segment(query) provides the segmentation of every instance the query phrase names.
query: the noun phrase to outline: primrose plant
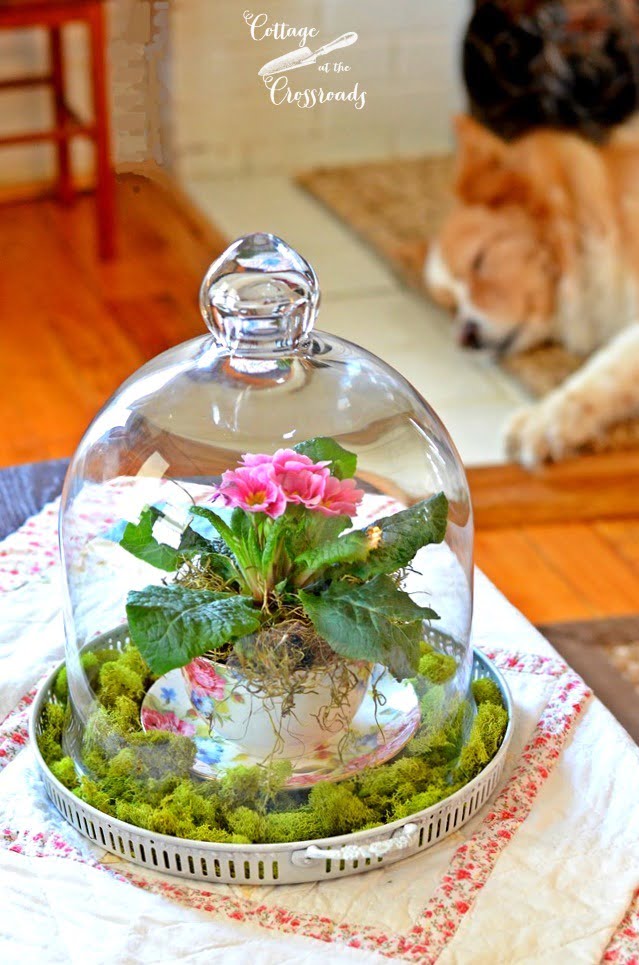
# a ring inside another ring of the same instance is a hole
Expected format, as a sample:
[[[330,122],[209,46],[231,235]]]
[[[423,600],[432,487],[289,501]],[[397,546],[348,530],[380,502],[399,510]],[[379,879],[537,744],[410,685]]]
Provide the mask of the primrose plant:
[[[272,454],[245,454],[236,468],[225,471],[208,505],[197,505],[176,549],[153,538],[154,525],[163,513],[156,507],[146,507],[137,523],[127,524],[120,544],[132,554],[171,574],[160,584],[129,592],[126,610],[131,638],[153,672],[160,675],[200,658],[239,667],[263,690],[280,693],[317,666],[336,669],[356,664],[383,665],[398,681],[417,674],[425,621],[437,619],[435,610],[418,604],[401,586],[416,553],[427,544],[442,542],[447,529],[448,503],[443,492],[360,529],[353,521],[365,495],[354,480],[358,459],[331,438],[316,438]],[[210,524],[208,539],[192,526],[197,516]],[[336,687],[343,690],[344,676],[338,674]]]

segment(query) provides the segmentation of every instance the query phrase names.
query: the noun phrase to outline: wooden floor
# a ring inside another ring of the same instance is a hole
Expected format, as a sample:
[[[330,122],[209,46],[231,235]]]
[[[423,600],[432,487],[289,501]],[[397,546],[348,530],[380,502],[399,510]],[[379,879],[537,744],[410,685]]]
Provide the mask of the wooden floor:
[[[49,200],[0,206],[0,441],[0,466],[71,454],[93,414],[123,379],[149,358],[173,344],[202,332],[196,297],[203,270],[224,246],[224,240],[177,195],[144,179],[127,175],[119,180],[120,256],[111,264],[100,263],[95,253],[91,199],[81,198],[70,211]],[[477,523],[476,560],[485,572],[532,621],[539,623],[639,613],[639,453],[589,457],[532,475],[514,467],[494,467],[469,471]]]
[[[476,562],[503,592],[534,624],[639,614],[639,451],[583,457],[531,473],[514,466],[470,469],[468,473],[475,510],[476,531]]]
[[[112,263],[98,260],[95,246],[93,204],[89,197],[82,197],[69,209],[50,200],[0,205],[0,465],[70,455],[96,411],[124,379],[147,360],[177,342],[201,334],[203,328],[196,297],[204,270],[225,246],[225,240],[164,187],[132,175],[120,177],[117,192],[119,254]]]
[[[618,519],[613,521],[585,523],[562,523],[495,530],[479,530],[476,539],[476,562],[510,600],[535,623],[551,623],[559,621],[639,614],[639,521]]]

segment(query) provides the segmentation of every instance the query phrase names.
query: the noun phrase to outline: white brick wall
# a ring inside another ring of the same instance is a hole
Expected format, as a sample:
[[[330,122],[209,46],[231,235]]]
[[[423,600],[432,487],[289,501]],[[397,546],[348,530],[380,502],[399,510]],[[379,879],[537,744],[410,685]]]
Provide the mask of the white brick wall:
[[[158,105],[150,101],[149,92],[158,89],[156,65],[166,55],[162,45],[157,49],[150,44],[153,37],[161,34],[157,23],[166,12],[169,0],[108,0],[109,48],[113,118],[113,143],[115,159],[120,162],[142,161],[151,155],[158,157],[162,150],[157,141],[164,136],[158,121]],[[47,63],[47,48],[44,32],[40,30],[0,31],[0,78],[45,71]],[[4,133],[47,128],[51,122],[51,96],[45,89],[0,93],[0,131]],[[26,183],[51,177],[54,170],[52,145],[34,145],[0,149],[0,183]],[[91,102],[87,80],[88,52],[84,27],[72,24],[65,32],[65,49],[68,67],[67,88],[72,106],[81,113],[89,113]],[[92,168],[92,151],[89,145],[79,139],[73,144],[77,170],[86,173]]]
[[[466,0],[268,0],[250,7],[251,11],[268,14],[270,24],[283,21],[297,27],[317,27],[321,33],[310,44],[315,47],[354,29],[360,37],[356,45],[336,52],[332,58],[351,65],[350,73],[325,75],[313,67],[290,73],[291,88],[318,87],[351,90],[356,80],[367,93],[366,108],[357,112],[350,105],[331,103],[304,110],[288,104],[273,106],[256,73],[262,64],[296,46],[296,40],[252,39],[242,16],[247,0],[172,0],[171,9],[173,140],[177,172],[188,178],[243,171],[291,170],[312,164],[337,163],[394,155],[410,155],[447,150],[450,144],[450,114],[460,106],[461,94],[457,71],[459,40],[469,4]]]
[[[329,103],[305,111],[291,104],[273,105],[257,73],[261,65],[296,46],[296,40],[252,40],[243,16],[248,0],[109,0],[110,57],[115,159],[121,163],[151,158],[161,163],[173,160],[178,174],[186,178],[241,172],[292,170],[309,165],[446,150],[450,142],[450,115],[462,98],[456,74],[459,38],[470,0],[266,0],[249,8],[268,15],[269,23],[286,22],[296,27],[316,27],[321,33],[309,43],[314,48],[352,29],[360,35],[357,44],[336,52],[330,59],[348,63],[351,72],[326,75],[313,67],[289,73],[292,88],[352,89],[356,81],[368,98],[364,110],[356,111],[349,104]],[[0,78],[43,68],[47,61],[43,34],[38,32],[0,32]],[[0,94],[0,132],[47,126],[51,117],[49,96],[44,90]],[[53,151],[49,145],[0,150],[0,182],[30,182],[53,174]],[[91,103],[86,83],[87,50],[82,28],[68,31],[69,85],[75,107],[88,109]],[[80,141],[74,149],[82,171],[91,169],[92,151]]]

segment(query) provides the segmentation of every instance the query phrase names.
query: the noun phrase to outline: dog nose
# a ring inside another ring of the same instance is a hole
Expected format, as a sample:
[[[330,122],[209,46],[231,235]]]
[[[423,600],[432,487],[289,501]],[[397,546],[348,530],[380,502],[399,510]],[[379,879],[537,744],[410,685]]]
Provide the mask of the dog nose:
[[[464,322],[459,332],[459,342],[462,347],[473,349],[477,349],[481,347],[480,325],[476,321],[471,319]]]

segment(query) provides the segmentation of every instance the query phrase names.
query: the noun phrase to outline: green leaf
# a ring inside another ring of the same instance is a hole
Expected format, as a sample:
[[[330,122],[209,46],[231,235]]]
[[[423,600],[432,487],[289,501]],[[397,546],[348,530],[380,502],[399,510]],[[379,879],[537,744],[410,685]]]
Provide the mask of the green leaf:
[[[290,558],[294,561],[309,548],[319,544],[320,542],[334,540],[346,529],[352,526],[351,519],[347,516],[332,517],[304,509],[297,518],[292,519],[286,531],[286,545]]]
[[[147,507],[142,512],[138,523],[129,523],[126,527],[119,544],[139,559],[166,571],[173,571],[177,569],[181,560],[197,556],[206,556],[225,579],[233,578],[236,573],[231,561],[224,556],[229,552],[221,539],[210,540],[203,536],[189,525],[182,534],[178,548],[157,541],[153,535],[153,526],[158,519],[165,518],[165,514],[156,507]]]
[[[183,666],[195,658],[236,638],[256,631],[260,625],[259,613],[253,606],[249,598],[236,594],[225,594],[202,590],[191,590],[174,584],[167,586],[150,586],[140,591],[131,591],[128,596],[126,609],[131,639],[155,674],[163,674],[172,669]]]
[[[421,547],[434,543],[441,543],[446,533],[448,518],[448,500],[442,492],[407,509],[376,521],[370,528],[379,527],[381,531],[381,539],[377,548],[372,550],[363,564],[354,567],[351,571],[353,575],[365,580],[379,573],[393,573],[409,564]]]
[[[302,577],[301,583],[307,582],[310,575],[336,563],[350,563],[360,560],[364,560],[369,552],[370,546],[366,531],[356,530],[337,538],[319,543],[319,545],[312,546],[299,556],[296,561],[296,568]]]
[[[194,542],[201,540],[205,541],[209,551],[228,556],[229,558],[233,559],[233,553],[212,525],[204,517],[200,517],[200,513],[195,512],[196,508],[194,505],[190,510],[196,517],[191,519],[188,527],[184,534],[185,538],[191,533],[190,540]]]
[[[356,455],[343,448],[334,439],[327,437],[319,437],[302,442],[294,446],[295,451],[309,457],[315,462],[326,461],[330,462],[330,472],[339,479],[350,478],[355,475],[357,464],[357,459]]]
[[[251,562],[256,569],[261,572],[262,570],[262,550],[260,546],[257,532],[255,526],[251,524],[247,531],[245,546],[249,554]]]
[[[232,560],[228,555],[214,552],[202,554],[202,562],[209,565],[221,578],[227,582],[241,582],[241,577]]]
[[[214,511],[206,507],[198,506],[194,506],[191,510],[192,514],[206,519],[215,529],[231,552],[235,554],[238,547],[238,540],[231,527]]]
[[[237,506],[231,514],[230,527],[236,542],[234,552],[244,568],[248,567],[261,572],[261,561],[262,553],[257,533],[258,521],[265,518],[262,514],[249,513]]]
[[[134,556],[164,571],[172,571],[177,568],[178,552],[175,548],[157,541],[153,536],[153,527],[156,521],[165,515],[155,507],[146,507],[142,512],[137,523],[128,522],[120,541],[120,545]]]
[[[209,554],[213,551],[219,553],[219,546],[215,544],[221,544],[222,540],[210,540],[203,536],[189,525],[188,525],[184,531],[177,551],[180,556],[187,557]]]
[[[262,572],[268,573],[276,558],[281,552],[283,542],[285,538],[285,534],[292,523],[284,514],[276,519],[269,519],[265,522],[264,531],[265,536],[262,554]]]
[[[436,619],[437,615],[433,610],[419,606],[386,575],[378,575],[363,585],[345,581],[333,582],[320,596],[301,590],[298,595],[306,612],[320,635],[324,637],[335,652],[348,659],[384,664],[397,679],[413,676],[417,671],[420,655],[420,643],[423,639],[422,624],[423,619]]]
[[[239,507],[235,507],[231,515],[230,528],[235,536],[244,540],[248,539],[250,531],[253,527],[253,514],[248,513]]]

